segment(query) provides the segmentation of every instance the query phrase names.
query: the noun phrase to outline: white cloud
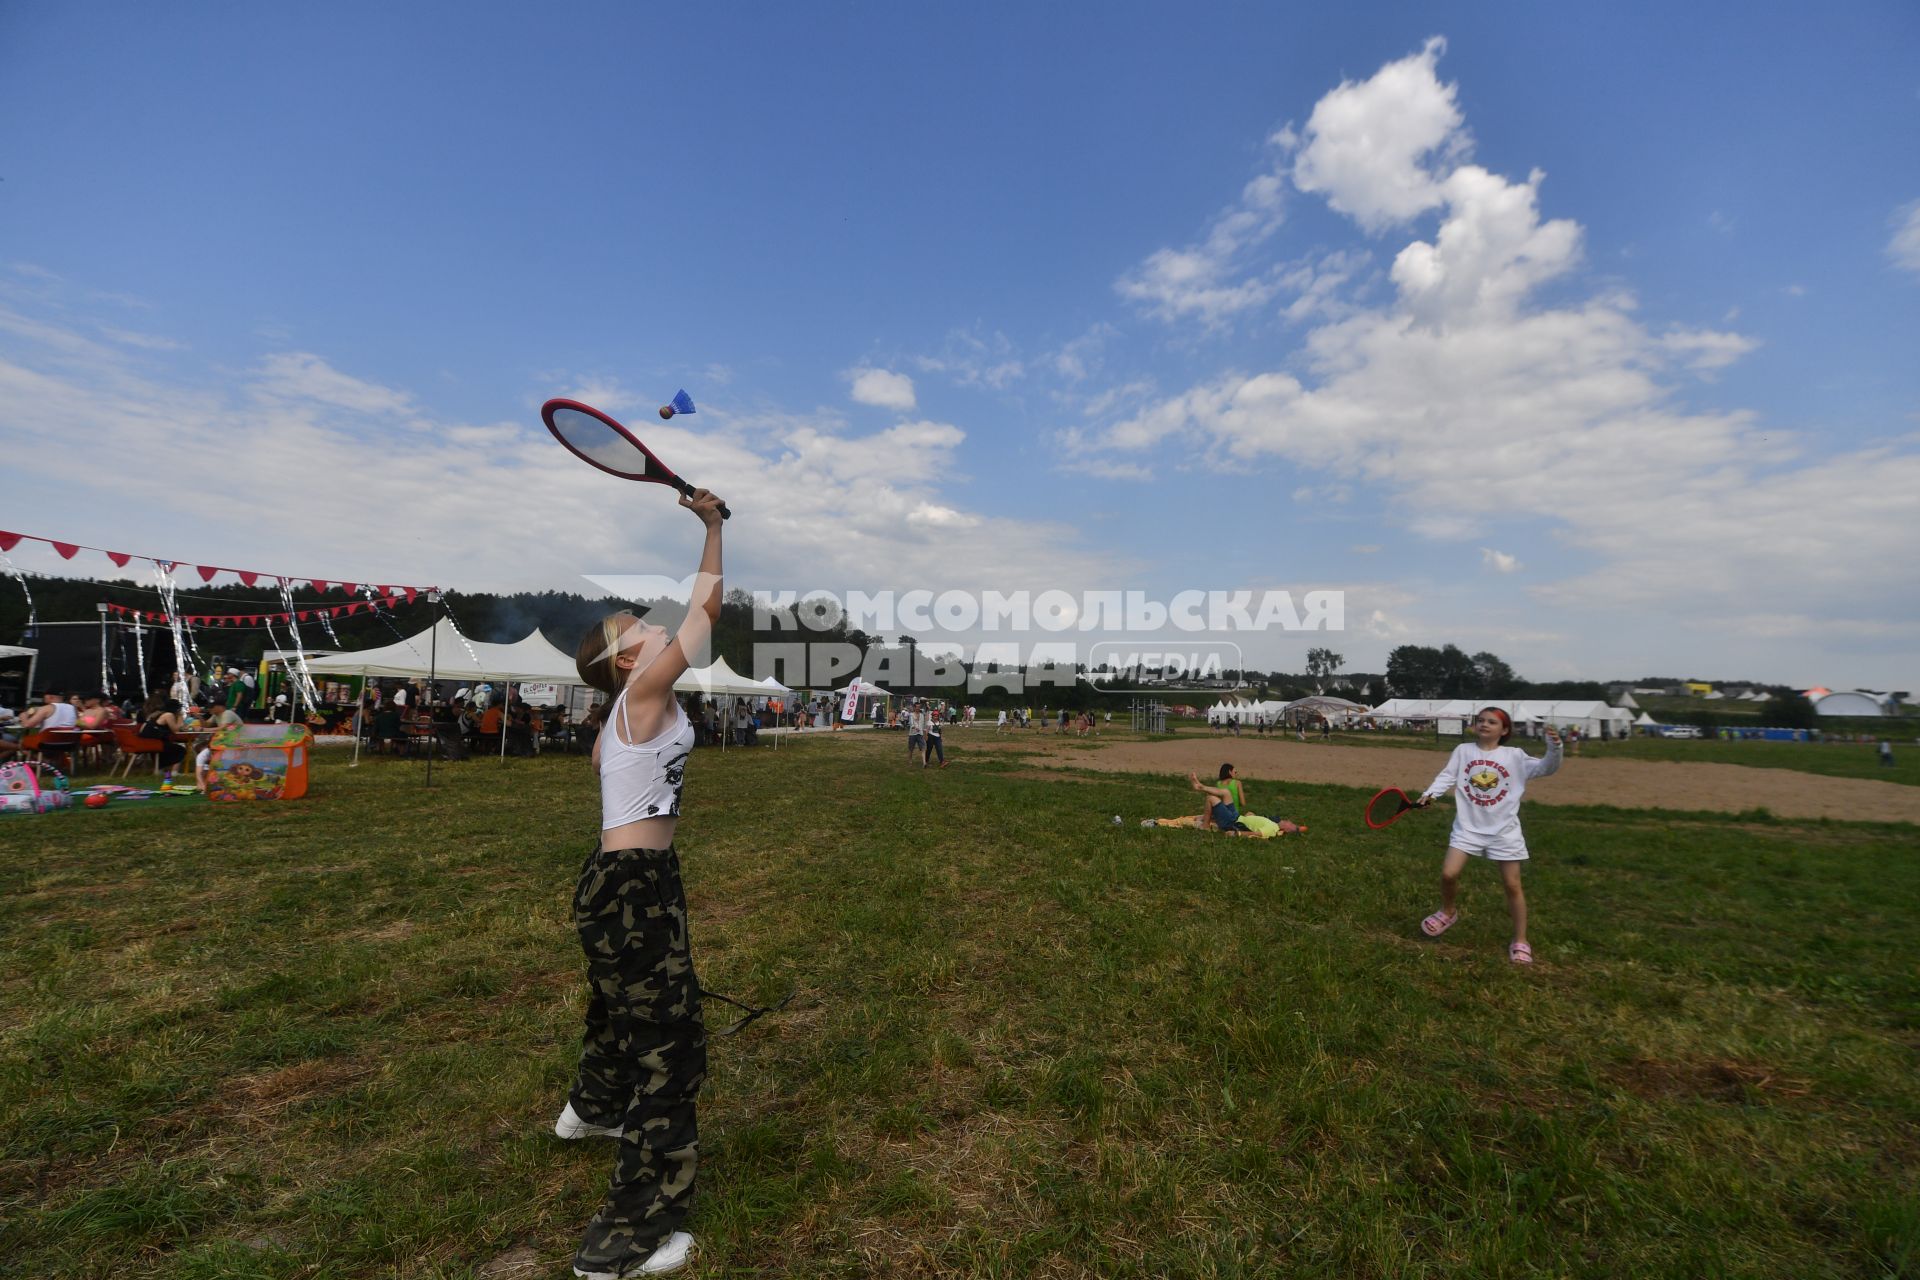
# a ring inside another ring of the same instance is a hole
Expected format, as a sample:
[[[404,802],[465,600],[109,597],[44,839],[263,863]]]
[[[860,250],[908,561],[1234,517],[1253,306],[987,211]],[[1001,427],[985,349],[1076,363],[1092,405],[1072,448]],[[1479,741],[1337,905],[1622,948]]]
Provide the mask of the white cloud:
[[[1249,252],[1271,236],[1285,220],[1284,150],[1272,169],[1247,182],[1236,202],[1215,216],[1204,238],[1193,246],[1158,249],[1115,285],[1121,296],[1170,321],[1192,317],[1216,326],[1238,313],[1264,305],[1286,286],[1274,269],[1246,276]]]
[[[13,342],[0,359],[0,450],[32,455],[61,485],[20,490],[9,509],[14,528],[152,554],[310,576],[453,585],[472,589],[579,588],[584,573],[684,572],[698,552],[697,528],[665,493],[590,470],[553,445],[529,404],[513,421],[465,422],[441,418],[413,391],[356,378],[313,352],[278,353],[237,375],[176,357],[163,378],[146,372],[156,355],[104,346],[36,316],[13,316]],[[865,435],[850,434],[833,414],[748,416],[703,408],[697,427],[650,421],[645,437],[683,476],[727,495],[736,515],[728,526],[730,583],[776,589],[1043,588],[1125,575],[1129,562],[1089,545],[1067,524],[984,516],[942,492],[960,474],[964,429],[921,419]],[[605,406],[628,398],[621,387],[551,373],[538,381],[590,391]],[[188,482],[191,458],[221,458],[218,501]],[[62,430],[48,433],[39,405],[62,405]],[[396,420],[419,427],[395,441]],[[289,500],[306,516],[288,519]]]
[[[110,325],[101,324],[98,331],[110,340],[126,346],[155,351],[176,351],[185,349],[186,344],[172,339],[125,329]]]
[[[1890,613],[1920,590],[1920,564],[1904,551],[1920,515],[1920,455],[1913,440],[1807,459],[1786,432],[1759,429],[1750,412],[1694,412],[1678,401],[1672,376],[1683,369],[1709,375],[1756,348],[1753,338],[1712,329],[1653,332],[1635,316],[1635,299],[1617,289],[1579,298],[1565,283],[1580,260],[1581,230],[1572,220],[1542,218],[1538,171],[1520,183],[1458,160],[1466,137],[1453,92],[1433,74],[1437,42],[1422,52],[1324,97],[1309,121],[1295,178],[1375,233],[1431,209],[1440,215],[1434,234],[1407,242],[1393,258],[1391,300],[1330,317],[1264,370],[1221,372],[1078,438],[1076,466],[1103,457],[1150,467],[1166,450],[1219,450],[1248,461],[1272,457],[1386,491],[1385,505],[1419,536],[1446,541],[1480,539],[1495,519],[1528,521],[1585,567],[1569,580],[1533,589],[1560,607],[1663,609],[1714,627],[1785,590],[1857,622]],[[1486,547],[1485,564],[1502,574],[1519,569],[1518,557]]]
[[[857,403],[901,411],[911,411],[917,402],[912,378],[904,374],[875,368],[863,368],[850,371],[851,396]]]
[[[1488,547],[1480,547],[1482,565],[1504,575],[1512,573],[1523,567],[1514,555]]]
[[[1064,344],[1051,358],[1050,362],[1055,373],[1071,382],[1083,381],[1098,366],[1106,342],[1118,332],[1112,326],[1101,322],[1080,336]]]
[[[1456,86],[1440,84],[1435,68],[1446,42],[1435,36],[1418,53],[1389,64],[1363,83],[1345,82],[1319,100],[1309,119],[1292,178],[1301,191],[1323,194],[1331,207],[1354,218],[1365,231],[1376,232],[1407,221],[1443,202],[1438,169],[1464,154],[1470,145],[1457,104]]]
[[[1005,334],[996,332],[986,335],[957,329],[949,332],[938,354],[915,356],[912,363],[923,372],[943,375],[960,385],[1002,390],[1027,375],[1028,364]]]
[[[324,359],[311,353],[293,352],[270,355],[261,362],[258,377],[250,384],[255,393],[287,402],[323,405],[367,415],[386,415],[410,420],[417,411],[411,395],[346,375],[332,368]]]
[[[1920,199],[1901,207],[1892,217],[1893,232],[1887,246],[1887,254],[1897,268],[1920,275]]]
[[[1715,371],[1726,367],[1758,347],[1758,341],[1740,334],[1703,330],[1674,330],[1660,338],[1660,345],[1678,358],[1687,368],[1703,373]]]

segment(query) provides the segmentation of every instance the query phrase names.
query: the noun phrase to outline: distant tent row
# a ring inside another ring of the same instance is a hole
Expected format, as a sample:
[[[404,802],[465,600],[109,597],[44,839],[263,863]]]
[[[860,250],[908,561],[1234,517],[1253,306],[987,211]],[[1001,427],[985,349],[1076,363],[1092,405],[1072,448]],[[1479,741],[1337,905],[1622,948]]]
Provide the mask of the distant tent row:
[[[1395,698],[1378,705],[1370,713],[1374,719],[1405,722],[1429,722],[1443,720],[1467,720],[1482,707],[1495,707],[1507,712],[1517,725],[1551,725],[1560,729],[1576,728],[1586,736],[1625,737],[1635,722],[1629,710],[1596,700],[1488,700]]]
[[[575,661],[549,642],[537,628],[521,639],[508,644],[481,642],[464,637],[447,618],[442,618],[431,628],[381,648],[308,655],[305,668],[313,674],[406,679],[545,683],[576,686],[582,684]],[[689,669],[675,684],[675,691],[721,697],[767,697],[792,692],[775,680],[754,681],[736,673],[722,657],[706,668]]]
[[[1271,726],[1298,720],[1324,719],[1338,723],[1369,714],[1369,710],[1362,704],[1341,698],[1322,695],[1313,695],[1290,701],[1228,701],[1217,703],[1207,711],[1206,717],[1210,725],[1237,724],[1262,724]]]

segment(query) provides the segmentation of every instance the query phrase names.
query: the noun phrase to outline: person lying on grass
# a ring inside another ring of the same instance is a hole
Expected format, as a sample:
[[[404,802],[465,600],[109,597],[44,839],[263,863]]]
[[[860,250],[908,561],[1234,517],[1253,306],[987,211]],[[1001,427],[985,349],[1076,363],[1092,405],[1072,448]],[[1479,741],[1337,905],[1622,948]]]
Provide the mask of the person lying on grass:
[[[1512,735],[1512,720],[1506,711],[1490,706],[1477,713],[1472,723],[1475,741],[1459,745],[1415,805],[1424,808],[1449,789],[1457,790],[1456,816],[1441,870],[1441,907],[1422,921],[1421,928],[1428,937],[1438,937],[1457,921],[1456,895],[1459,877],[1469,857],[1484,857],[1500,866],[1514,930],[1508,956],[1514,964],[1531,964],[1534,958],[1526,936],[1528,916],[1520,869],[1529,856],[1519,821],[1520,802],[1529,781],[1555,773],[1562,763],[1561,737],[1550,725],[1543,731],[1549,747],[1543,757],[1532,757],[1520,748],[1507,745]]]
[[[1207,797],[1200,814],[1184,818],[1143,820],[1142,826],[1179,827],[1218,831],[1224,834],[1264,839],[1291,834],[1304,834],[1308,828],[1289,820],[1272,818],[1245,811],[1244,792],[1231,764],[1222,764],[1220,777],[1221,785],[1217,787],[1200,782],[1196,774],[1189,773],[1190,786]]]

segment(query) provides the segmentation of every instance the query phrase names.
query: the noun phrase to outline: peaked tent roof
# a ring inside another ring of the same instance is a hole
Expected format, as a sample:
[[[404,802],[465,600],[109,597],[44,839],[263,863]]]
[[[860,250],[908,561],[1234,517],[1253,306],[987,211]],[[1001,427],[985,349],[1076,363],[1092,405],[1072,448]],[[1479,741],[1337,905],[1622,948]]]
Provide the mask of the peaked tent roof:
[[[369,675],[387,678],[426,679],[431,675],[450,680],[504,680],[575,685],[581,683],[575,662],[548,641],[537,628],[520,640],[507,645],[465,639],[444,616],[433,627],[381,648],[345,651],[307,660],[311,672],[336,675]]]
[[[833,691],[836,695],[844,695],[857,685],[860,696],[890,697],[897,696],[872,681],[855,680],[849,684]]]
[[[714,696],[736,696],[757,697],[766,696],[770,690],[766,685],[740,675],[721,657],[708,667],[700,669],[689,669],[674,684],[675,691],[685,693],[696,692]]]

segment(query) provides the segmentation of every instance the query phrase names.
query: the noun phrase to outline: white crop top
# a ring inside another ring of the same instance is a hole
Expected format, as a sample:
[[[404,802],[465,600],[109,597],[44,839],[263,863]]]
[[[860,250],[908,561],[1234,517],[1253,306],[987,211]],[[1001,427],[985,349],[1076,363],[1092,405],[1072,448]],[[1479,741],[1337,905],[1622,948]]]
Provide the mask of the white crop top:
[[[603,831],[653,817],[679,817],[686,762],[694,748],[693,726],[676,701],[674,721],[651,741],[636,745],[627,741],[626,697],[621,696],[601,738],[599,771],[602,791]],[[620,731],[613,731],[617,719]]]

